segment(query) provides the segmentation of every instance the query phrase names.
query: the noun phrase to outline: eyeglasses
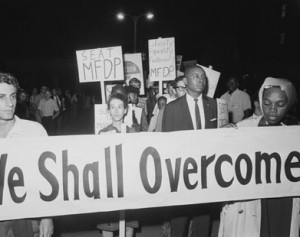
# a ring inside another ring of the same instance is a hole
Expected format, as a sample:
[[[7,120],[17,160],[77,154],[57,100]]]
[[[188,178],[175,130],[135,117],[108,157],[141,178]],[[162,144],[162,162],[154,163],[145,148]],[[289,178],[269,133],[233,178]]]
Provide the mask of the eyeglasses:
[[[178,91],[182,91],[186,90],[186,87],[180,86],[176,87],[173,88],[180,90]]]

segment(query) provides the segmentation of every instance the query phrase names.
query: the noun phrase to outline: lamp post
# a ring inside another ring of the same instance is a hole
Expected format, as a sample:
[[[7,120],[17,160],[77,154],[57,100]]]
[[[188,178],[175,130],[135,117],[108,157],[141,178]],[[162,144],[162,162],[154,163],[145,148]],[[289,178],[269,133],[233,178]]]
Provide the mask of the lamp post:
[[[136,52],[137,35],[137,23],[140,18],[144,17],[149,20],[153,19],[154,15],[154,14],[150,12],[148,13],[144,13],[136,16],[128,15],[130,14],[118,13],[117,15],[117,19],[121,21],[125,19],[127,17],[131,18],[133,20],[134,26],[134,52]]]

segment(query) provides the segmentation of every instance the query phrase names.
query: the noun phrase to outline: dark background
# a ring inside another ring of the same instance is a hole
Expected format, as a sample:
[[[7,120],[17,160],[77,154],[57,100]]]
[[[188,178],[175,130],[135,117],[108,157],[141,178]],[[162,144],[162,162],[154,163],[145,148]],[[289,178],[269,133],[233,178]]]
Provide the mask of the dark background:
[[[147,54],[147,40],[162,37],[175,37],[176,53],[183,55],[183,61],[197,59],[198,63],[206,66],[211,65],[222,73],[219,91],[224,91],[224,82],[227,76],[232,73],[244,74],[243,84],[245,87],[260,83],[267,76],[290,78],[298,86],[300,74],[300,0],[195,0],[173,1],[168,0],[152,1],[137,0],[133,1],[72,0],[35,0],[0,0],[0,70],[15,74],[20,80],[23,87],[28,88],[43,85],[75,89],[82,87],[95,87],[95,82],[79,86],[75,51],[79,50],[122,45],[123,53],[131,53],[133,49],[133,21],[129,18],[122,22],[117,21],[115,15],[120,10],[132,15],[138,15],[149,10],[155,14],[155,18],[150,22],[142,18],[138,21],[137,32],[137,50]]]

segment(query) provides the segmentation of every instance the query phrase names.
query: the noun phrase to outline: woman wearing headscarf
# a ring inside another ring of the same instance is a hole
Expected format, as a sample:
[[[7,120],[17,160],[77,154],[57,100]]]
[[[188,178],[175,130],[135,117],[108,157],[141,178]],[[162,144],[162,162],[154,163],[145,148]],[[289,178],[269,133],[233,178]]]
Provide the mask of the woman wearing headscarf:
[[[249,200],[234,202],[229,202],[224,205],[221,214],[221,218],[219,230],[219,237],[266,237],[264,236],[273,237],[277,236],[294,237],[299,237],[299,210],[299,198],[287,197],[281,198],[272,198]],[[294,85],[289,81],[285,79],[280,79],[270,77],[266,78],[259,91],[259,100],[262,111],[262,115],[255,118],[252,117],[237,123],[237,127],[285,126],[282,122],[285,116],[297,100],[297,95]],[[233,124],[226,127],[234,126]]]

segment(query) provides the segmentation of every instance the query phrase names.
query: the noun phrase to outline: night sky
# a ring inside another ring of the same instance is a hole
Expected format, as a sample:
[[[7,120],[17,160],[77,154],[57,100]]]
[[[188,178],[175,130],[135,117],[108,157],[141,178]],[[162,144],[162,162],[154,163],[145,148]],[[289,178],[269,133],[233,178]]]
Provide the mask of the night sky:
[[[75,51],[79,50],[122,45],[123,53],[131,53],[133,49],[133,21],[129,18],[122,22],[117,21],[115,15],[120,10],[131,15],[138,15],[152,10],[156,17],[150,22],[143,18],[138,21],[137,34],[137,51],[147,53],[147,40],[162,37],[175,37],[176,53],[183,55],[183,61],[197,59],[201,65],[213,65],[215,69],[224,73],[252,73],[261,76],[271,73],[296,78],[299,74],[300,42],[299,25],[294,22],[300,22],[299,14],[300,0],[195,0],[173,1],[168,0],[152,1],[137,0],[133,1],[126,0],[118,1],[84,0],[80,1],[46,0],[41,1],[27,0],[20,1],[14,0],[0,0],[0,13],[1,17],[0,26],[1,33],[0,44],[0,70],[9,71],[23,78],[26,85],[39,84],[46,80],[50,83],[60,86],[60,82],[73,83],[77,76]],[[286,4],[286,17],[282,17],[282,4]],[[284,32],[284,44],[280,41]]]

